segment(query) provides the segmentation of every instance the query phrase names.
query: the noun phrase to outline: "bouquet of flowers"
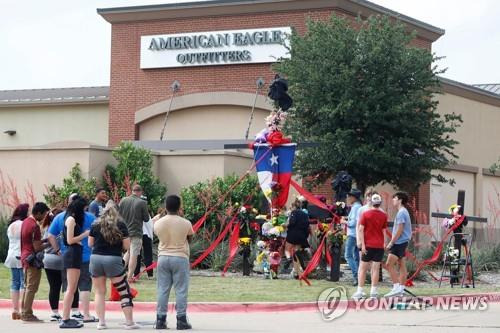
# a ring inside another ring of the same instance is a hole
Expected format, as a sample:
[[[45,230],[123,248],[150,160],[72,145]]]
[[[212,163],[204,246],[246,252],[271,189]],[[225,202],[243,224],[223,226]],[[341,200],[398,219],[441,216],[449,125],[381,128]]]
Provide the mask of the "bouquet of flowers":
[[[330,245],[330,247],[334,247],[341,248],[346,238],[346,236],[343,231],[342,227],[338,224],[334,224],[331,230],[329,230],[327,235],[327,239]]]

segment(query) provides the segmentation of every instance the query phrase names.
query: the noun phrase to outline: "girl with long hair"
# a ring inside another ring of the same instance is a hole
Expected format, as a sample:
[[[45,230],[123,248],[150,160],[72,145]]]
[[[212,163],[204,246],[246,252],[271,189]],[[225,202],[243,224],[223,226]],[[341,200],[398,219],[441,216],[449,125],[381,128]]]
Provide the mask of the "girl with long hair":
[[[11,297],[13,309],[12,316],[13,321],[14,320],[22,319],[19,311],[20,307],[20,301],[22,298],[22,294],[24,291],[24,276],[22,266],[20,259],[21,253],[21,228],[23,220],[28,217],[29,208],[29,204],[24,203],[17,206],[13,213],[8,225],[7,234],[9,241],[8,253],[4,263],[6,267],[10,268],[11,272]]]
[[[135,329],[140,327],[133,321],[133,307],[131,291],[126,277],[124,265],[122,259],[122,253],[130,248],[130,240],[128,230],[124,222],[123,222],[113,201],[109,200],[101,215],[91,227],[89,238],[89,246],[93,248],[90,260],[90,270],[95,290],[95,296],[96,312],[99,319],[97,329],[103,329],[107,328],[105,318],[105,309],[106,279],[109,278],[120,295],[121,305],[126,321],[124,327],[126,329]]]
[[[63,265],[67,272],[67,288],[64,296],[63,305],[63,314],[60,328],[81,328],[83,324],[74,319],[70,319],[70,312],[74,294],[77,288],[82,260],[82,247],[81,240],[88,236],[89,231],[82,232],[84,220],[84,210],[87,205],[87,201],[83,197],[72,202],[67,208],[65,216],[65,224],[63,232],[63,241],[67,248],[63,256]]]

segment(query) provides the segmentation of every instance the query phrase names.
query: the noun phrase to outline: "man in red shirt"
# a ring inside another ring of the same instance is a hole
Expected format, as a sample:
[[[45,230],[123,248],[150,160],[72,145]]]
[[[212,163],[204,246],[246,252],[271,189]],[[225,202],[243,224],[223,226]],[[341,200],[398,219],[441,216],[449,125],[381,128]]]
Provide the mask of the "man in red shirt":
[[[384,252],[384,234],[387,227],[387,222],[388,218],[386,213],[380,207],[382,200],[379,194],[374,194],[371,198],[372,208],[364,212],[359,221],[359,234],[362,256],[358,274],[358,287],[357,291],[351,298],[358,300],[367,297],[363,290],[367,271],[371,262],[371,285],[370,298],[378,298],[377,287],[379,280],[379,274],[380,264],[383,258]]]
[[[31,215],[23,221],[21,229],[21,260],[23,267],[25,279],[25,290],[22,301],[22,307],[21,320],[28,322],[42,322],[33,313],[32,307],[35,295],[38,290],[41,277],[42,267],[35,267],[30,259],[38,252],[44,249],[41,238],[41,233],[39,225],[36,223],[44,220],[49,211],[49,207],[44,203],[38,202],[34,204]]]

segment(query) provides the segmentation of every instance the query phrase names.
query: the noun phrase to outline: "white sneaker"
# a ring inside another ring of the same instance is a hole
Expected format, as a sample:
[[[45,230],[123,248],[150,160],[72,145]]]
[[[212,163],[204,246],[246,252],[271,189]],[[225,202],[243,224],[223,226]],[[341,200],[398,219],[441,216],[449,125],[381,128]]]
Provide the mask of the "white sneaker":
[[[128,330],[139,329],[140,327],[141,326],[135,323],[131,324],[125,324],[124,323],[123,328]]]
[[[353,294],[351,298],[355,300],[359,300],[365,298],[366,298],[366,294],[362,291],[357,291],[357,292]]]
[[[404,288],[405,287],[401,288],[402,287],[398,288],[394,288],[388,293],[383,296],[385,297],[398,297],[403,296]]]
[[[378,299],[378,293],[376,292],[374,293],[370,293],[370,299]]]
[[[104,330],[108,328],[106,324],[104,323],[100,324],[102,323],[98,323],[97,326],[97,330]]]

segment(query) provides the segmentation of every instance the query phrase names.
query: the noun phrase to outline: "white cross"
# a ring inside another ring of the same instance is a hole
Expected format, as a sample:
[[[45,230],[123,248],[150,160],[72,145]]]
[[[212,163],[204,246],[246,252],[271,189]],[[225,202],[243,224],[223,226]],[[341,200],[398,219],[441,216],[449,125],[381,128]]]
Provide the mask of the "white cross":
[[[274,164],[278,164],[278,157],[280,156],[272,154],[271,159],[270,157],[271,165],[272,167]]]

